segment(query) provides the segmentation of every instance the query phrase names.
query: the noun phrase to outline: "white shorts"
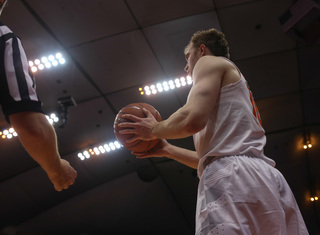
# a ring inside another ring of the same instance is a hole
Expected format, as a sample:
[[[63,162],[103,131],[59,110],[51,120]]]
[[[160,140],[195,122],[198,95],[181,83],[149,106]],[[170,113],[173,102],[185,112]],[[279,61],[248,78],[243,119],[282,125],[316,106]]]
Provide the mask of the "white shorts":
[[[289,186],[281,173],[275,168],[269,165],[259,158],[255,158],[244,156],[227,156],[219,159],[207,166],[203,173],[199,183],[198,194],[196,217],[196,235],[293,235],[302,235],[309,234],[293,194]]]

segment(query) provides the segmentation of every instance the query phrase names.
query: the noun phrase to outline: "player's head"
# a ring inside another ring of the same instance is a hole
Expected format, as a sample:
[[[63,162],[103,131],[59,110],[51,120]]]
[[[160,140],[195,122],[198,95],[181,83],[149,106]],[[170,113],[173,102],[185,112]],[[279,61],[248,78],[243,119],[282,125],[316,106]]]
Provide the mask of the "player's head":
[[[192,76],[193,69],[195,65],[201,56],[207,55],[222,56],[230,59],[228,42],[227,42],[223,33],[215,29],[208,29],[210,30],[198,31],[191,37],[189,44],[186,47],[184,52],[187,62],[185,69],[189,76]]]
[[[4,8],[8,1],[9,0],[0,0],[0,16]]]
[[[229,59],[230,58],[228,42],[227,41],[224,34],[216,29],[212,28],[213,29],[198,31],[193,34],[189,43],[185,49],[185,54],[187,49],[192,46],[198,48],[203,44],[208,48],[213,55],[217,56],[221,56],[225,57]]]

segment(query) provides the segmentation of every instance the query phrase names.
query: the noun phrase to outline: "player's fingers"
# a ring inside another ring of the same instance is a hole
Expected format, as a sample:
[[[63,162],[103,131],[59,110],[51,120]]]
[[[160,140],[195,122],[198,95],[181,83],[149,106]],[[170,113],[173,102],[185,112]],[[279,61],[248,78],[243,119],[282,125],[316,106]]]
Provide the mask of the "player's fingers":
[[[76,179],[77,177],[77,171],[73,170],[73,178]]]
[[[119,133],[122,134],[134,134],[137,132],[133,129],[122,129],[124,130],[119,130]],[[127,127],[126,125],[125,127]]]
[[[119,122],[118,127],[125,128],[129,128],[127,127],[132,128],[138,125],[136,123],[128,122],[122,122],[124,123],[120,123]]]
[[[135,136],[131,138],[126,140],[126,143],[131,143],[139,139],[139,138]]]
[[[61,191],[64,189],[60,186],[56,185],[54,185],[55,190],[60,192]]]
[[[138,117],[134,115],[130,114],[124,114],[123,113],[122,118],[127,119],[128,119],[135,122],[140,120],[141,118]]]
[[[150,111],[145,108],[142,108],[142,111],[147,115],[145,116],[149,116],[152,115]]]

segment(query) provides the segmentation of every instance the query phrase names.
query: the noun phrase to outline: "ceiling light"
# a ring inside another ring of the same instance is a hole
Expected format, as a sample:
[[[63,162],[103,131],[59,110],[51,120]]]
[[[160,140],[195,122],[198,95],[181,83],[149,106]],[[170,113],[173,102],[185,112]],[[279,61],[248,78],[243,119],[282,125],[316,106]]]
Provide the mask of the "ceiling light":
[[[311,198],[310,196],[310,201],[314,202],[319,200],[320,199],[316,196],[312,196]]]
[[[0,131],[0,137],[3,139],[12,139],[14,137],[18,136],[14,129],[11,127],[11,128],[3,130],[4,131]]]
[[[192,78],[189,76],[185,77],[177,78],[173,80],[165,81],[156,83],[156,85],[153,84],[149,85],[143,87],[145,88],[139,87],[139,91],[141,95],[148,95],[160,93],[164,91],[167,91],[182,87],[186,86],[187,85],[191,85],[192,83]]]
[[[33,73],[37,72],[38,68],[37,70],[37,67],[33,66],[32,68],[31,66],[31,70]]]
[[[49,69],[53,66],[55,67],[59,65],[59,64],[61,65],[66,63],[66,61],[62,54],[60,53],[56,53],[56,55],[49,55],[48,57],[44,56],[40,59],[36,59],[33,61],[29,61],[29,66],[31,67],[31,71],[34,73],[38,71],[38,70],[42,70],[45,68]]]
[[[53,55],[49,55],[48,57],[49,61],[51,61],[55,60],[55,57]]]
[[[54,124],[59,122],[59,120],[58,116],[54,113],[53,113],[48,116],[47,114],[46,117],[47,119],[51,125],[55,125]]]
[[[44,68],[44,66],[45,65],[42,64],[38,65],[38,69],[41,70],[45,69]]]
[[[101,145],[99,145],[79,153],[76,155],[82,160],[88,159],[92,156],[99,156],[99,155],[107,153],[111,151],[114,151],[121,148],[122,146],[118,141],[114,141]]]
[[[42,57],[41,60],[41,62],[45,64],[46,63],[48,62],[48,58],[46,57]]]
[[[312,148],[311,137],[310,139],[310,134],[309,132],[305,134],[304,137],[304,141],[303,148],[306,150]]]
[[[53,66],[57,66],[59,64],[57,60],[53,60],[52,63]]]
[[[60,58],[59,61],[60,64],[64,64],[65,63],[65,59],[64,58]]]

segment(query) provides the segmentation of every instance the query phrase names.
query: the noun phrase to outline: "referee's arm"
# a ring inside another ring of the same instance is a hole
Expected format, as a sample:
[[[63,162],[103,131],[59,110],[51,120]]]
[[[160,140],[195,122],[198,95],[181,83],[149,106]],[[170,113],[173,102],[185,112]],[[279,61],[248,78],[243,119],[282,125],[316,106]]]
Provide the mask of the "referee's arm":
[[[3,111],[7,119],[11,124],[17,133],[22,144],[31,157],[45,170],[49,178],[58,192],[67,188],[74,183],[77,174],[67,161],[61,159],[58,151],[56,135],[55,131],[46,118],[42,111],[41,103],[38,98],[35,89],[35,83],[30,71],[26,55],[20,41],[12,32],[8,27],[0,23],[0,100]]]
[[[46,172],[49,178],[54,185],[55,189],[59,191],[66,189],[73,184],[77,175],[76,171],[72,168],[68,162],[60,158],[57,146],[56,134],[54,129],[47,119],[44,114],[37,112],[21,112],[9,115],[10,122],[17,133],[22,144],[26,150],[30,155]]]

